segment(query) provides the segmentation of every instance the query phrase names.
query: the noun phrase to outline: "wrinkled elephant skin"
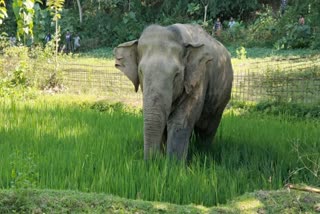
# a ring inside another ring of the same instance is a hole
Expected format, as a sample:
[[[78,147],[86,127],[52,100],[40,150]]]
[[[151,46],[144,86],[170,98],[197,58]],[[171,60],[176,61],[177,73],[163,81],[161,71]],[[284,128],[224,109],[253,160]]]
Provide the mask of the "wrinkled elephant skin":
[[[209,35],[199,25],[175,24],[170,26],[164,27],[157,25],[151,25],[143,31],[139,39],[121,44],[114,51],[116,67],[122,71],[132,82],[136,91],[140,87],[143,92],[144,136],[144,158],[148,159],[161,151],[162,144],[166,145],[167,155],[180,159],[185,159],[188,151],[188,145],[193,131],[199,144],[210,144],[213,140],[220,122],[223,112],[230,98],[233,78],[233,71],[229,53],[224,46]]]

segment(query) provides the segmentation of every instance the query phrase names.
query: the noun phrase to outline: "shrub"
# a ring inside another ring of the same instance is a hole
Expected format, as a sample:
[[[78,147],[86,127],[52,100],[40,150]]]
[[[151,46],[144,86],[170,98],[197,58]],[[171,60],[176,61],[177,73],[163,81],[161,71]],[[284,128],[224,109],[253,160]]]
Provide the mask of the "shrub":
[[[0,63],[3,70],[0,71],[0,97],[5,97],[13,95],[22,97],[26,97],[35,96],[35,89],[37,89],[45,84],[45,76],[43,72],[41,76],[39,73],[48,69],[48,66],[43,66],[46,61],[52,57],[52,46],[47,46],[44,50],[41,46],[37,46],[30,48],[23,46],[9,46],[3,49],[4,53],[4,56]]]
[[[311,48],[314,49],[320,49],[320,29],[316,27],[314,29],[313,40],[311,44]]]
[[[285,49],[306,48],[310,46],[311,42],[311,29],[309,25],[287,24],[285,27],[287,34],[275,43],[275,47],[279,49]]]
[[[247,58],[247,54],[246,49],[242,46],[236,49],[236,54],[238,59],[246,59]]]
[[[231,106],[236,109],[241,109],[247,112],[251,113],[256,112],[271,115],[277,115],[279,116],[284,115],[296,118],[312,118],[316,119],[320,118],[320,105],[316,104],[305,104],[291,103],[279,101],[263,101],[256,103],[250,102],[236,101],[232,101]]]
[[[233,26],[232,28],[224,28],[226,29],[222,31],[220,40],[225,44],[234,44],[232,43],[240,44],[245,43],[247,39],[247,33],[248,33],[243,22],[236,22]]]
[[[247,36],[248,34],[247,42],[247,46],[272,46],[276,40],[275,39],[276,30],[275,26],[277,22],[277,20],[269,7],[266,7],[259,15],[259,16],[253,24],[248,27],[248,29]]]

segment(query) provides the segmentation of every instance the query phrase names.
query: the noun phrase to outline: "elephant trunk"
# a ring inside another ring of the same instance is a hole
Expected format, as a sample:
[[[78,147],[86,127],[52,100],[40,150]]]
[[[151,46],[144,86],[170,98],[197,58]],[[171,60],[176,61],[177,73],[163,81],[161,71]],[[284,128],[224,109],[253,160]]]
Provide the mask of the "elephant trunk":
[[[165,113],[161,107],[162,106],[156,105],[151,105],[151,107],[148,103],[144,102],[144,159],[148,159],[155,154],[160,152],[161,148],[161,143],[166,123],[166,118]]]

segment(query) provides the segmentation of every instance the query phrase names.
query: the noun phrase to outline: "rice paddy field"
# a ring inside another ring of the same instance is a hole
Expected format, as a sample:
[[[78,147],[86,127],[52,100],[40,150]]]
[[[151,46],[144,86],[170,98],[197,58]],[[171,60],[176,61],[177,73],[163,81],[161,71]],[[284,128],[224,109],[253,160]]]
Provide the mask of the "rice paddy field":
[[[303,183],[314,186],[320,186],[319,174],[320,168],[320,120],[307,118],[298,118],[287,115],[272,116],[233,108],[228,109],[225,113],[213,146],[207,151],[197,150],[193,139],[189,159],[186,163],[169,160],[164,156],[152,161],[143,161],[143,116],[140,109],[129,107],[119,103],[111,103],[103,101],[96,101],[96,97],[61,95],[49,96],[43,95],[32,100],[0,99],[0,189],[19,188],[31,188],[65,190],[76,190],[84,192],[106,193],[126,198],[168,202],[179,204],[201,204],[207,206],[225,203],[237,196],[256,190],[282,189],[287,183]]]

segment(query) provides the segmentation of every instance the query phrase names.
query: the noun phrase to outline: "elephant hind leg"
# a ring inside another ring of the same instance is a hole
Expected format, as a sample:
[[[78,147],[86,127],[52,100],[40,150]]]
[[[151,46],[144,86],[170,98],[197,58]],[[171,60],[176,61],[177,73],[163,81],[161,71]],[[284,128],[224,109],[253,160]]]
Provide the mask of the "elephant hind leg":
[[[202,148],[206,149],[210,147],[212,144],[213,140],[215,136],[222,117],[223,111],[223,109],[220,109],[213,114],[207,117],[206,116],[206,121],[199,122],[202,123],[201,126],[198,127],[198,126],[195,127],[194,132],[196,137],[196,141],[199,147]]]

